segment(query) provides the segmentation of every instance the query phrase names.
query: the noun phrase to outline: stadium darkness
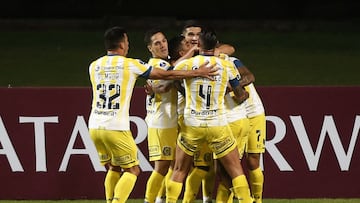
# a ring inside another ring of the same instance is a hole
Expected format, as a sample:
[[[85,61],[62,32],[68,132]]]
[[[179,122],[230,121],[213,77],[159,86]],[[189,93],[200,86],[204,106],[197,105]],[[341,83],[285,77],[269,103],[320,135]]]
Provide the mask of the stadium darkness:
[[[211,1],[177,1],[163,0],[151,1],[117,0],[104,1],[96,0],[80,0],[74,1],[66,0],[44,1],[46,0],[31,1],[13,0],[1,2],[0,11],[0,18],[4,19],[21,18],[99,18],[118,16],[147,16],[160,17],[169,16],[176,17],[180,19],[193,18],[202,18],[211,19],[211,18],[224,19],[302,19],[346,20],[346,19],[359,17],[360,2],[335,0],[336,1],[311,1],[307,0],[287,1],[282,0],[274,1],[240,1],[232,0],[220,2],[215,0],[216,5]]]

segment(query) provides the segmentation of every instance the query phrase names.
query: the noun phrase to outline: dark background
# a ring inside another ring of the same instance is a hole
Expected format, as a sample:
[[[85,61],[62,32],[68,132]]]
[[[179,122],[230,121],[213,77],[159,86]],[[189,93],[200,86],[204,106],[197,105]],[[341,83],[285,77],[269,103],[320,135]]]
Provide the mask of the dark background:
[[[29,1],[12,0],[0,2],[0,87],[45,86],[89,86],[88,67],[91,62],[104,54],[103,37],[104,30],[111,26],[118,25],[126,27],[130,38],[130,49],[128,57],[137,58],[147,61],[150,55],[143,41],[145,31],[152,26],[162,26],[168,39],[180,32],[186,19],[198,19],[215,28],[220,41],[232,45],[236,50],[233,55],[239,58],[256,75],[256,84],[269,86],[284,85],[337,85],[360,85],[358,77],[360,73],[360,2],[334,0],[336,1],[288,1],[281,0],[269,1],[252,0],[248,1],[235,0],[223,1],[181,1],[159,0],[155,1],[115,0],[106,1],[94,0],[59,0],[51,1],[39,0]],[[143,81],[139,80],[138,85],[142,86]]]
[[[28,1],[12,0],[10,1],[2,1],[0,8],[0,17],[7,19],[12,18],[107,18],[117,16],[172,16],[180,19],[189,18],[220,18],[225,19],[229,18],[254,19],[266,19],[270,18],[283,19],[315,19],[338,20],[345,20],[359,17],[360,2],[341,0],[325,1],[327,0],[316,1],[304,0],[286,1],[282,0],[268,1],[261,1],[257,0],[247,1],[236,0],[220,1],[175,1],[167,0],[147,1],[125,0],[75,0],[56,0],[52,1],[42,0]]]

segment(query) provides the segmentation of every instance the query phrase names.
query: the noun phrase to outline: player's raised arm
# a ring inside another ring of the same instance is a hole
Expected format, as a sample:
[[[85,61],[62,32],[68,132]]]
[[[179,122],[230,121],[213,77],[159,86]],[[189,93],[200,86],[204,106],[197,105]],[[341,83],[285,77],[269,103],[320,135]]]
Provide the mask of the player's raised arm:
[[[155,68],[152,69],[149,76],[150,79],[156,79],[173,80],[186,78],[199,77],[203,77],[212,80],[214,75],[218,75],[217,70],[219,69],[213,65],[208,65],[209,62],[205,62],[205,63],[201,65],[198,69],[192,70],[168,70],[166,71],[161,69]]]
[[[255,81],[255,77],[253,73],[237,58],[233,57],[228,58],[233,62],[239,72],[241,76],[241,78],[240,83],[242,87],[246,86]]]
[[[242,77],[238,70],[237,69],[235,64],[233,64],[233,69],[236,73],[236,77],[230,80],[229,79],[229,83],[233,92],[234,92],[234,96],[233,99],[239,104],[240,104],[246,100],[248,97],[249,99],[249,93],[245,90],[241,84],[241,81]]]
[[[198,51],[199,49],[199,47],[198,46],[194,46],[191,48],[183,55],[178,59],[175,61],[173,65],[175,66],[177,64],[181,61],[185,59],[187,59],[194,56],[195,51]]]
[[[241,76],[240,84],[244,87],[244,86],[249,85],[249,84],[254,82],[255,81],[255,77],[251,71],[245,66],[241,66],[243,67],[238,67],[238,70]]]

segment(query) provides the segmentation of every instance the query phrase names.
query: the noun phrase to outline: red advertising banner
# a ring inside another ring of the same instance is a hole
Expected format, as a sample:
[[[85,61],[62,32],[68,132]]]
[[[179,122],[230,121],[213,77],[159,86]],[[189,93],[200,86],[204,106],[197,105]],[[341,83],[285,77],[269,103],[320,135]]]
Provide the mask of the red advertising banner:
[[[258,87],[258,91],[263,101],[267,117],[267,131],[266,152],[262,158],[262,167],[265,177],[264,198],[360,198],[360,190],[355,180],[360,180],[360,151],[358,138],[360,127],[360,87]],[[0,169],[0,199],[104,199],[103,181],[106,169],[99,164],[97,154],[88,134],[87,124],[91,103],[91,90],[87,88],[0,88]],[[147,138],[147,127],[145,121],[145,94],[143,88],[135,88],[130,112],[132,133],[139,148],[140,165],[142,172],[130,198],[143,198],[147,179],[152,169],[152,164],[148,161]]]

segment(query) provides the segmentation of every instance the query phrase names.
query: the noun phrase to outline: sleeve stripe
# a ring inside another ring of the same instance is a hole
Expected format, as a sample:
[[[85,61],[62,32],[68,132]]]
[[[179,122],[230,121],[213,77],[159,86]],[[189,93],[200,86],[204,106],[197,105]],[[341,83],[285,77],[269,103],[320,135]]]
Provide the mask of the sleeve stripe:
[[[140,77],[145,78],[143,79],[148,79],[153,68],[154,67],[150,66],[149,69],[139,76]]]
[[[233,88],[238,86],[239,84],[240,86],[240,83],[238,79],[236,78],[229,81],[230,84]]]

